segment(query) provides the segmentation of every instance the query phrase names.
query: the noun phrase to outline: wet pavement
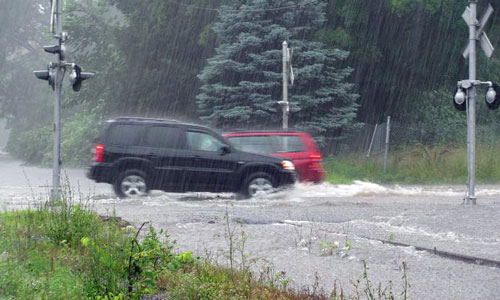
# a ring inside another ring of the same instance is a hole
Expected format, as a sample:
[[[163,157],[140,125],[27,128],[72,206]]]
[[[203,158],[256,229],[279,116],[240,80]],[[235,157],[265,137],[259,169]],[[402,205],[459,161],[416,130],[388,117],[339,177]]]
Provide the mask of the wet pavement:
[[[392,285],[395,294],[399,299],[404,286],[402,267],[404,262],[409,286],[407,290],[409,299],[500,299],[500,269],[441,257],[428,252],[380,242],[383,240],[481,258],[500,261],[500,186],[477,186],[476,193],[478,197],[477,205],[464,205],[465,186],[384,186],[360,181],[350,185],[298,185],[295,189],[259,199],[237,200],[230,194],[191,193],[187,194],[173,194],[154,191],[149,197],[122,200],[115,198],[110,185],[93,183],[85,178],[83,170],[69,169],[64,172],[75,200],[89,203],[101,214],[115,214],[139,226],[149,220],[154,227],[165,229],[176,244],[177,251],[191,250],[203,257],[208,257],[221,263],[228,263],[229,241],[233,241],[236,261],[241,262],[242,255],[256,273],[266,268],[265,273],[290,278],[296,287],[317,285],[328,292],[337,284],[348,294],[354,293],[356,281],[361,280],[358,288],[361,294],[365,285],[363,261],[367,266],[367,273],[373,287]],[[51,170],[25,166],[3,157],[0,161],[0,206],[5,210],[32,207],[47,197],[51,181]]]

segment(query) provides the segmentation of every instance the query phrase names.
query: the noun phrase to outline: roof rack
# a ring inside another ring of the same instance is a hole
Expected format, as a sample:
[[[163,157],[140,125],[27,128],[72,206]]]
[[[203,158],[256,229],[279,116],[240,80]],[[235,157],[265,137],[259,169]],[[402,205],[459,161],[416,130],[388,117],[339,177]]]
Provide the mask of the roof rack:
[[[305,131],[301,129],[292,128],[284,129],[279,129],[274,128],[276,129],[258,129],[254,130],[250,129],[238,129],[224,130],[224,133],[266,133],[264,132],[278,133],[282,132],[283,133],[295,133],[293,132],[305,133]]]
[[[180,121],[171,119],[152,118],[142,117],[119,117],[109,120],[110,122],[117,121],[139,121],[146,122],[150,121],[163,122],[170,122],[181,123]]]

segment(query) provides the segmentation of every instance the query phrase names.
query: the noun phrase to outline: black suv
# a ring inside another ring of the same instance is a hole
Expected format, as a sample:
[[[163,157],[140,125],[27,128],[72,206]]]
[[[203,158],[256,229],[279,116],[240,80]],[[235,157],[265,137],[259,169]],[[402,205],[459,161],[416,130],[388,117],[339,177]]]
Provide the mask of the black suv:
[[[248,198],[261,193],[267,193],[279,187],[295,183],[295,168],[291,161],[237,150],[218,134],[206,127],[169,120],[142,118],[118,118],[106,122],[106,126],[94,149],[94,161],[89,168],[87,176],[95,181],[113,184],[116,195],[122,198],[137,195],[145,195],[151,190],[156,189],[172,192],[202,191],[211,192],[236,192]]]

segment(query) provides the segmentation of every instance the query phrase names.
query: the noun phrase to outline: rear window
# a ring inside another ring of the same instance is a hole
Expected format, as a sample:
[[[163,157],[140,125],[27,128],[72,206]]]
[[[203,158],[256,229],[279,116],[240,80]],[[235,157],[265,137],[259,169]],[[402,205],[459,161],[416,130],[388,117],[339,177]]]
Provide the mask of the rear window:
[[[228,137],[231,143],[237,148],[244,151],[262,154],[280,153],[297,152],[304,152],[304,146],[300,137],[295,135],[256,135],[254,136],[240,136]]]
[[[127,146],[136,145],[139,139],[139,135],[142,128],[142,126],[140,126],[129,124],[115,124],[117,125],[112,125],[109,129],[107,137],[107,143],[114,145]]]

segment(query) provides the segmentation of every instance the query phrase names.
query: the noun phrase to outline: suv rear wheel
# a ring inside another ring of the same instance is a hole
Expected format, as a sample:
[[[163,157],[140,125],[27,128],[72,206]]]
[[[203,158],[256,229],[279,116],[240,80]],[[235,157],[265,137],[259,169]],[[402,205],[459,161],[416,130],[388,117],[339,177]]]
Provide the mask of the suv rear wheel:
[[[265,173],[253,173],[248,176],[244,181],[242,187],[241,193],[244,198],[249,198],[257,196],[266,195],[271,193],[275,189],[276,185],[273,178],[269,174]]]
[[[149,191],[149,187],[147,181],[147,177],[145,173],[139,170],[132,169],[123,172],[119,174],[115,181],[114,186],[114,190],[116,195],[121,198],[124,198],[136,196],[143,196],[147,195]]]

